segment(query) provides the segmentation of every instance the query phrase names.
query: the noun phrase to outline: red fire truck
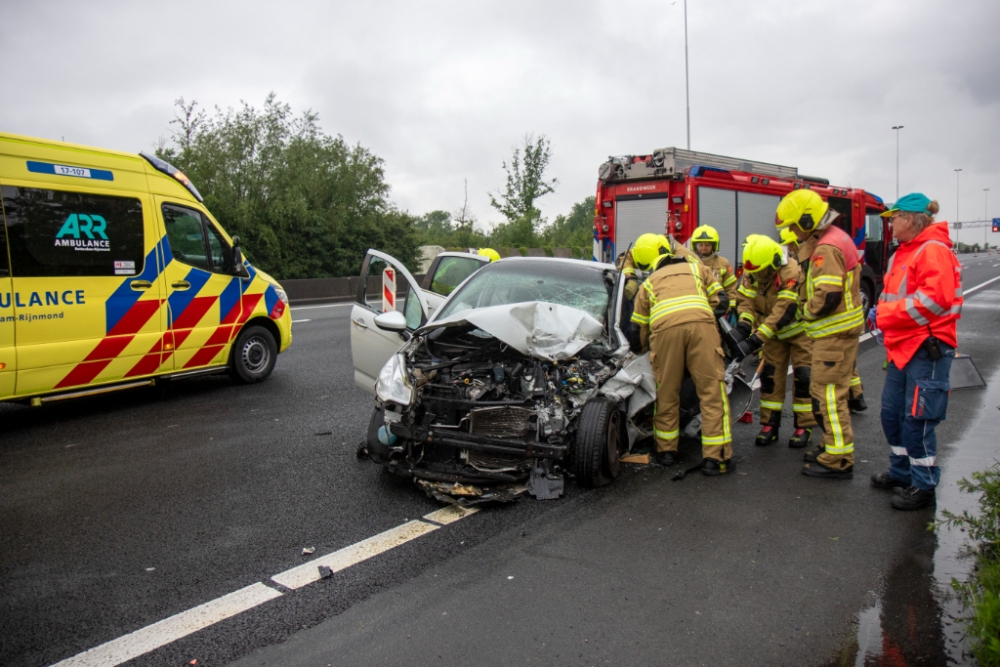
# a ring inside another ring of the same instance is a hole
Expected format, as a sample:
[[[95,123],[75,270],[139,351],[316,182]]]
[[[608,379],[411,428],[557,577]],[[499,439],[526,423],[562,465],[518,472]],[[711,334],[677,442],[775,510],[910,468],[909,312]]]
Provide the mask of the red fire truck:
[[[644,232],[665,233],[682,243],[687,242],[696,227],[707,223],[718,230],[720,237],[719,252],[737,266],[741,265],[742,241],[750,234],[765,234],[778,240],[774,224],[775,209],[782,196],[796,189],[809,188],[821,196],[840,216],[836,223],[852,236],[862,256],[863,266],[861,291],[866,310],[881,290],[890,236],[887,222],[878,215],[886,209],[881,198],[861,189],[833,186],[825,179],[801,175],[796,168],[669,147],[656,150],[650,155],[612,157],[600,167],[596,198],[594,240],[594,260],[611,262]]]

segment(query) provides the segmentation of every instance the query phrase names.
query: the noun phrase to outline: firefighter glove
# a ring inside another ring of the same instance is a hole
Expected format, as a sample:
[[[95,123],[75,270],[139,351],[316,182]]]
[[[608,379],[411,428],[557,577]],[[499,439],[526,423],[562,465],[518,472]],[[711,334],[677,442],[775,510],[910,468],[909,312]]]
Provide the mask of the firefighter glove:
[[[751,327],[749,323],[744,320],[739,322],[735,327],[737,331],[744,338],[750,337],[751,331]]]
[[[639,280],[628,280],[625,285],[624,290],[624,298],[630,301],[634,299],[637,293],[639,286]]]
[[[749,355],[757,351],[762,347],[763,343],[760,339],[756,333],[746,338],[746,341],[745,341],[749,348]]]

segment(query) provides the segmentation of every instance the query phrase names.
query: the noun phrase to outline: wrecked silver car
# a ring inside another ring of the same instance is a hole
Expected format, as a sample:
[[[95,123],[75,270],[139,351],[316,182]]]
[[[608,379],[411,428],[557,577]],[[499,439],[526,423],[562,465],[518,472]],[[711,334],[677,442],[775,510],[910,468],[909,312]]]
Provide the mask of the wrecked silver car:
[[[419,287],[408,271],[385,254],[369,250],[352,315],[352,348],[358,385],[376,393],[376,404],[366,442],[370,458],[394,473],[413,478],[429,495],[453,503],[508,499],[525,492],[543,499],[561,496],[566,475],[588,488],[608,483],[619,475],[619,459],[636,441],[652,435],[651,418],[655,387],[647,355],[632,352],[622,326],[622,280],[613,266],[594,262],[548,258],[510,258],[484,266],[465,280],[427,321]],[[402,308],[379,313],[380,298],[367,299],[367,291],[384,283],[376,273],[387,268],[411,283],[395,290],[407,293]],[[682,394],[682,424],[695,436],[700,423],[693,384]],[[400,344],[374,376],[374,336]],[[749,393],[735,362],[726,376],[731,386],[749,403]]]

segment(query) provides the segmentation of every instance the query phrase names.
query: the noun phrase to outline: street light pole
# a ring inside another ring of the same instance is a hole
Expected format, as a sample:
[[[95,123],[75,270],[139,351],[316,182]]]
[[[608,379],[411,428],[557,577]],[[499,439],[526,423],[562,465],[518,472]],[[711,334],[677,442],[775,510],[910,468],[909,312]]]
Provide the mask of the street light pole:
[[[960,197],[960,174],[962,170],[961,168],[953,169],[956,173],[956,223],[960,225],[960,207],[959,203]],[[960,235],[961,234],[956,234],[956,242]],[[956,231],[959,232],[960,230],[960,226]]]
[[[989,223],[988,212],[988,196],[989,188],[984,188],[984,250],[986,249],[987,241],[987,231],[990,227]]]
[[[900,125],[898,126],[893,126],[892,129],[896,131],[897,144],[896,167],[896,199],[898,202],[899,196],[899,131],[905,127]]]
[[[687,8],[687,0],[684,0],[684,24],[685,46],[685,77],[686,99],[687,140],[687,149],[691,150],[690,137],[690,109],[689,86],[688,46]]]

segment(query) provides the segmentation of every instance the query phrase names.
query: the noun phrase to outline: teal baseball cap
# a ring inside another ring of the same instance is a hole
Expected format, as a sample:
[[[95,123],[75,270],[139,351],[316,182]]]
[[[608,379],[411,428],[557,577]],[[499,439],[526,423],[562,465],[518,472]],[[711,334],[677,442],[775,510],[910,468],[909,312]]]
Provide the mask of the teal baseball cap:
[[[928,213],[928,207],[932,201],[922,193],[911,193],[902,197],[895,202],[893,206],[881,214],[882,217],[888,217],[897,212]]]

